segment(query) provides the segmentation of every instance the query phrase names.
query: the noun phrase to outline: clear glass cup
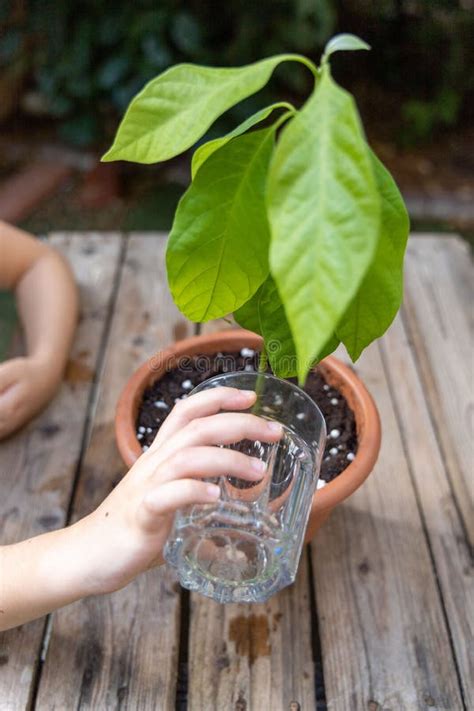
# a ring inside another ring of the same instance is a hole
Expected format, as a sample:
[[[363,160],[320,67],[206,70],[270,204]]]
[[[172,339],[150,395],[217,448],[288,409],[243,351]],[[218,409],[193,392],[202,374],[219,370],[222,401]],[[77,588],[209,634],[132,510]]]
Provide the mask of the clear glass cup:
[[[246,440],[228,446],[265,461],[268,467],[262,481],[252,483],[230,476],[208,479],[220,485],[221,495],[217,503],[191,506],[177,512],[172,530],[164,551],[164,558],[176,568],[181,585],[221,602],[262,602],[295,580],[313,496],[316,488],[326,436],[326,427],[322,413],[309,396],[297,386],[268,374],[234,372],[215,376],[197,386],[191,394],[215,387],[224,386],[257,391],[257,401],[250,411],[262,417],[275,420],[283,425],[284,436],[277,444]]]

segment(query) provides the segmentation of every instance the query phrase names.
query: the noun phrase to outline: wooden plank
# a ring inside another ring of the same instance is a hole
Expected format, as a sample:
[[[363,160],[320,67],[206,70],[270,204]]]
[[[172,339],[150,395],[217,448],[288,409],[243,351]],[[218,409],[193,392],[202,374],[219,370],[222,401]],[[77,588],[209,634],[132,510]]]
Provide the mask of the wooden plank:
[[[36,708],[45,710],[70,708],[91,709],[173,709],[175,700],[179,626],[180,593],[174,577],[165,567],[142,576],[120,592],[100,598],[84,600],[54,614],[52,632],[38,692]],[[113,422],[116,402],[122,388],[134,369],[157,350],[173,341],[175,337],[190,334],[193,327],[178,313],[169,296],[164,269],[164,236],[147,234],[130,237],[118,292],[89,449],[83,462],[74,508],[74,519],[83,516],[98,505],[124,473],[114,440]]]
[[[235,604],[221,605],[196,594],[191,595],[191,623],[190,628],[188,710],[193,711],[231,709],[253,711],[268,709],[286,711],[292,702],[299,704],[296,708],[312,710],[316,708],[315,695],[314,666],[311,645],[311,615],[307,557],[303,554],[296,583],[272,598],[265,604],[257,605]]]
[[[22,431],[0,445],[0,540],[4,543],[17,541],[64,525],[82,440],[88,402],[100,353],[100,346],[108,314],[121,246],[120,235],[69,234],[52,236],[51,243],[69,259],[81,291],[81,316],[66,378],[59,393],[49,407]],[[35,669],[38,660],[45,620],[41,619],[2,634],[0,645],[0,709],[22,709],[28,706]]]
[[[474,411],[473,306],[474,273],[467,244],[455,237],[425,236],[410,240],[406,264],[405,308],[403,312],[430,407],[430,411],[456,498],[471,545],[474,544],[474,507],[473,464],[474,460],[472,415]]]
[[[311,633],[311,607],[307,558],[304,553],[301,560],[298,576],[294,585],[278,594],[262,605],[220,605],[199,595],[191,594],[191,614],[189,656],[189,679],[188,702],[189,711],[231,709],[251,711],[289,709],[292,701],[297,702],[302,710],[315,709],[315,680]],[[203,324],[201,333],[212,333],[238,326],[230,324],[222,318]]]
[[[417,709],[462,709],[463,705],[440,597],[394,410],[377,344],[367,350],[357,364],[356,370],[370,389],[379,407],[383,428],[382,451],[374,472],[364,485],[344,504],[336,508],[326,525],[319,531],[312,546],[314,578],[318,608],[327,705],[332,710],[396,709],[402,711]]]
[[[461,679],[467,708],[474,707],[471,682],[474,677],[474,580],[471,557],[458,512],[446,473],[436,435],[431,422],[423,389],[418,377],[415,363],[401,319],[398,318],[384,339],[381,345],[385,371],[396,407],[397,419],[413,479],[415,483],[419,505],[422,511],[442,595]]]

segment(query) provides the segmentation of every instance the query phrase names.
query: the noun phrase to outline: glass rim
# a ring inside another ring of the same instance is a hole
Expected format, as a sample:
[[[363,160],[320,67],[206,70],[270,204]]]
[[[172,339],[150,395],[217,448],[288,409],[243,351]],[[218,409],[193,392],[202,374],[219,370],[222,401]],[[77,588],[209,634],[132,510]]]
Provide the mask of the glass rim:
[[[283,378],[281,378],[269,373],[260,373],[257,371],[232,371],[227,373],[220,373],[211,377],[195,386],[189,394],[190,396],[202,390],[205,386],[222,378],[235,377],[241,376],[254,378],[255,380],[259,377],[263,377],[266,381],[275,381],[296,391],[308,402],[311,407],[316,409],[323,426],[324,433],[326,436],[327,428],[325,419],[321,410],[314,400],[301,388],[297,385]]]

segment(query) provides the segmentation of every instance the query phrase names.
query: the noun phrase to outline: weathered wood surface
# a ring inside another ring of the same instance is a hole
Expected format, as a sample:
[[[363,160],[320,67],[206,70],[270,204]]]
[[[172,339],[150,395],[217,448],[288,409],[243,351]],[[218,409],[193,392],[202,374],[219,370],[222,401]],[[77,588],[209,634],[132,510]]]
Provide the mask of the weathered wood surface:
[[[266,604],[256,605],[235,604],[221,605],[196,594],[191,594],[191,620],[190,629],[188,711],[232,709],[289,709],[291,701],[299,704],[298,708],[311,710],[315,708],[315,687],[311,632],[311,605],[307,558],[304,554],[295,585],[270,599]]]
[[[316,709],[315,688],[315,661],[313,651],[311,598],[307,555],[305,550],[295,585],[270,599],[266,604],[256,605],[234,604],[223,606],[199,595],[191,594],[191,608],[189,646],[189,672],[188,711],[219,711],[223,709],[288,709],[293,701],[302,709]],[[200,329],[201,333],[213,333],[238,326],[222,319],[205,323]]]
[[[436,434],[471,545],[474,545],[474,451],[473,424],[474,402],[474,360],[473,355],[474,339],[473,326],[474,312],[473,269],[467,244],[458,238],[427,235],[410,241],[406,263],[406,299],[403,313],[414,349]]]
[[[417,709],[463,709],[462,701],[441,599],[398,425],[378,346],[374,343],[358,361],[356,370],[374,396],[381,416],[383,435],[381,454],[374,471],[365,484],[348,501],[333,512],[328,522],[317,534],[312,544],[314,579],[317,596],[325,686],[328,709],[395,709],[402,711]]]
[[[34,684],[45,620],[0,636],[0,665],[8,645],[8,662],[0,667],[0,710],[21,709],[175,709],[178,648],[181,643],[180,699],[186,690],[189,710],[259,711],[316,708],[314,665],[322,658],[328,711],[460,711],[472,708],[472,574],[465,532],[469,529],[472,463],[466,444],[473,386],[469,378],[470,289],[472,270],[464,246],[454,239],[425,237],[412,240],[407,261],[406,298],[402,315],[379,345],[372,346],[356,366],[380,406],[384,436],[382,453],[374,473],[361,490],[335,512],[312,544],[311,567],[304,556],[296,584],[261,606],[222,606],[190,594],[189,629],[180,625],[181,596],[170,571],[153,571],[114,595],[78,603],[52,615],[51,636],[43,641],[44,664],[38,666],[37,691]],[[58,516],[45,525],[61,525],[69,503],[75,519],[94,509],[124,472],[114,445],[113,418],[117,396],[132,370],[158,348],[195,331],[177,312],[168,295],[163,263],[164,240],[149,234],[125,239],[126,257],[120,261],[120,237],[107,239],[115,245],[113,259],[84,254],[77,238],[68,246],[77,270],[89,270],[82,278],[94,283],[94,268],[111,269],[108,281],[99,278],[101,292],[86,288],[91,320],[82,325],[70,371],[78,381],[72,396],[61,394],[48,411],[20,436],[0,447],[0,493],[7,492],[7,507],[1,499],[0,530],[2,540],[20,538],[41,530],[42,516]],[[103,370],[94,395],[86,378],[102,360],[100,340],[107,333]],[[90,443],[83,459],[79,453],[89,399]],[[67,437],[62,430],[46,437],[40,423],[68,422]],[[78,483],[73,502],[68,502],[78,461]],[[16,475],[11,491],[3,472]],[[107,304],[96,318],[93,304]],[[205,329],[230,327],[222,321]],[[93,269],[80,266],[88,256]]]
[[[410,348],[401,318],[398,318],[381,343],[381,351],[384,368],[394,405],[405,452],[415,489],[418,505],[426,531],[436,574],[445,606],[447,621],[458,667],[467,708],[473,708],[472,685],[474,678],[474,572],[472,556],[464,531],[434,427],[431,420],[424,390],[417,376],[415,357]]]
[[[90,234],[55,236],[50,240],[70,261],[80,288],[81,300],[81,318],[65,380],[58,395],[50,406],[24,430],[0,445],[0,542],[6,543],[24,539],[64,525],[74,480],[95,372],[100,363],[102,341],[109,312],[111,296],[117,272],[121,245],[118,235]],[[41,619],[0,635],[0,710],[27,708],[39,658],[45,621]]]
[[[179,628],[180,590],[173,575],[164,567],[139,578],[125,589],[113,595],[83,601],[64,609],[53,615],[52,633],[39,686],[36,709],[74,709],[174,709],[175,698]],[[134,236],[128,241],[105,359],[89,448],[82,465],[73,510],[75,519],[85,515],[101,502],[125,471],[115,446],[113,427],[116,401],[124,384],[135,368],[164,345],[191,332],[192,326],[184,322],[168,295],[164,270],[164,239],[155,235]]]

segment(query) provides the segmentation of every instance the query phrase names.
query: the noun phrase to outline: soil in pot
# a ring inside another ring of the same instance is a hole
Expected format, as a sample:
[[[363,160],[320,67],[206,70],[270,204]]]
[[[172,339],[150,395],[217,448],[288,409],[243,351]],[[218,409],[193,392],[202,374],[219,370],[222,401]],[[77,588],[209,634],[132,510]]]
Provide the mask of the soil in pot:
[[[213,356],[202,355],[188,358],[177,368],[168,372],[145,391],[138,412],[136,426],[137,436],[144,450],[150,446],[159,428],[175,404],[179,399],[187,397],[195,386],[211,377],[220,373],[239,370],[256,371],[258,367],[258,353],[244,347],[241,351],[218,353]],[[357,440],[355,418],[345,399],[338,390],[328,384],[320,372],[310,372],[304,389],[319,407],[326,421],[328,436],[321,469],[320,481],[329,482],[339,475],[353,460],[357,451]]]

